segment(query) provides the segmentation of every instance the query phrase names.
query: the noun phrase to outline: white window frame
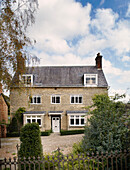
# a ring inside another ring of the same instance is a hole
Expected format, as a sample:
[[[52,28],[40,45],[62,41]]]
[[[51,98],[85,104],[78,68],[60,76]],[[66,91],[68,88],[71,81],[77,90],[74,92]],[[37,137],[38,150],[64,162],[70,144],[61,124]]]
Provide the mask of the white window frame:
[[[61,96],[59,95],[51,95],[51,104],[60,104],[61,102]],[[56,101],[56,97],[60,97],[60,103],[55,103],[57,102],[53,103],[52,98],[55,97],[55,101]]]
[[[31,74],[22,74],[21,76],[20,74],[20,79],[22,83],[26,86],[32,86],[33,84],[33,75]],[[27,84],[27,77],[31,77],[31,83],[29,84]],[[26,77],[26,83],[23,82],[23,77]]]
[[[78,104],[83,104],[83,96],[81,95],[71,95],[70,98],[70,104]],[[74,103],[71,103],[71,98],[74,97]],[[80,103],[79,102],[79,97],[82,97],[82,102]],[[78,96],[78,102],[76,103],[76,99]]]
[[[33,118],[34,120],[34,116],[36,121],[35,122],[37,123],[37,120],[40,119],[41,121],[41,125],[38,126],[41,127],[42,127],[43,122],[42,124],[42,118],[43,114],[39,114],[35,115],[37,114],[34,114],[30,115],[24,115],[26,116],[25,121],[26,125],[28,123],[27,120],[28,119],[30,119],[32,121],[29,123],[33,123],[32,120]]]
[[[84,86],[89,87],[97,87],[98,83],[98,74],[84,74]],[[86,79],[87,77],[91,78],[89,77],[95,77],[96,79],[96,83],[92,84],[88,84],[86,83]]]
[[[85,114],[70,114],[69,117],[69,126],[77,127],[81,126],[84,127],[86,122]],[[71,118],[73,115],[74,120],[74,124],[72,126],[71,122]],[[79,119],[79,124],[77,126],[76,122],[76,119],[78,115]],[[83,116],[84,118],[84,124],[81,124],[81,120]]]
[[[31,103],[31,101],[30,101],[30,104],[36,104],[36,105],[42,104],[42,99],[40,95],[34,95],[34,96],[31,96],[32,99],[32,103]],[[34,99],[36,97],[36,101],[38,97],[40,97],[40,101],[41,101],[40,103],[34,103]],[[30,100],[30,99],[29,99]]]

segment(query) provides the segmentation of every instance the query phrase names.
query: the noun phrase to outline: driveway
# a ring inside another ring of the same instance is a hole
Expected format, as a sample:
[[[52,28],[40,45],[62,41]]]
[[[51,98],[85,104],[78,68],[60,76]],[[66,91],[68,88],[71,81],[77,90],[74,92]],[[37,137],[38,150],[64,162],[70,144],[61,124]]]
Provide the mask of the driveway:
[[[55,134],[53,133],[49,136],[42,136],[41,139],[43,147],[43,153],[51,153],[57,149],[59,147],[64,154],[70,153],[72,151],[72,147],[74,143],[77,143],[81,141],[83,136],[85,136],[82,134],[74,135],[60,136],[59,134]],[[15,138],[2,138],[1,140],[0,157],[1,158],[7,158],[11,157],[12,158],[17,155],[17,151],[16,147],[17,143],[19,146],[20,142],[19,138],[13,137]]]

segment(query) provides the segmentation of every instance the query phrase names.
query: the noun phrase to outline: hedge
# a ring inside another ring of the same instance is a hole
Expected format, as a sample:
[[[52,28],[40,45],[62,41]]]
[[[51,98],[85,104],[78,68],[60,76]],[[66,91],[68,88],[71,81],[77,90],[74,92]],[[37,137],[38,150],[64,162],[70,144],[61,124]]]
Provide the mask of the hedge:
[[[70,135],[79,134],[83,134],[84,132],[84,130],[68,130],[70,131],[61,130],[60,134],[61,136],[66,135]]]
[[[12,133],[8,133],[7,132],[6,137],[20,137],[20,136],[19,132],[13,132]]]
[[[52,131],[50,130],[46,131],[42,131],[41,133],[41,136],[49,136],[51,132],[52,134]]]

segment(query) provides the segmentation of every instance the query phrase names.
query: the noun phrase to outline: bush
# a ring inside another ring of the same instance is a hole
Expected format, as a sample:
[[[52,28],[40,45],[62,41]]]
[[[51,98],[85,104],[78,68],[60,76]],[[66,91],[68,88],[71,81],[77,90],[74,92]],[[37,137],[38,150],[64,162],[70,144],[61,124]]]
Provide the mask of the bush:
[[[6,137],[19,137],[20,136],[19,132],[13,132],[12,133],[8,133],[7,132]]]
[[[50,130],[46,131],[42,131],[41,133],[41,136],[49,136],[52,131]]]
[[[7,126],[7,130],[8,134],[11,133],[15,132],[19,132],[18,127],[17,121],[16,117],[13,117],[10,124]]]
[[[91,117],[88,119],[89,123],[89,126],[86,126],[85,130],[85,134],[82,145],[84,152],[91,151],[95,152],[97,151],[102,152],[111,151],[122,150],[127,148],[129,143],[128,140],[128,136],[129,131],[127,127],[125,125],[126,119],[127,121],[126,110],[124,104],[120,102],[115,102],[109,99],[109,97],[105,95],[97,95],[93,98],[94,106],[94,110],[90,112]]]
[[[42,146],[41,142],[40,133],[39,125],[36,123],[30,123],[32,124],[27,124],[21,129],[20,138],[21,143],[20,145],[20,149],[18,153],[18,156],[22,158],[27,157],[25,158],[32,157],[30,158],[34,157],[36,158],[44,156],[43,155]]]
[[[66,135],[70,135],[79,134],[83,134],[84,132],[84,130],[68,130],[70,131],[61,130],[60,134],[61,136]]]

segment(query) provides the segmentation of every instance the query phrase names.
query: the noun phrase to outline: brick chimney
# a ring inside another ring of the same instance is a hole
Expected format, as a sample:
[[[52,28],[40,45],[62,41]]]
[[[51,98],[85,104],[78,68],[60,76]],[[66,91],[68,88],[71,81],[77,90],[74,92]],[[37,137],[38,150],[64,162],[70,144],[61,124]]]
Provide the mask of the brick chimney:
[[[95,57],[96,62],[96,66],[98,70],[102,70],[102,55],[101,57],[100,53],[98,53],[96,59]]]
[[[3,91],[2,88],[2,84],[0,82],[0,95]]]

